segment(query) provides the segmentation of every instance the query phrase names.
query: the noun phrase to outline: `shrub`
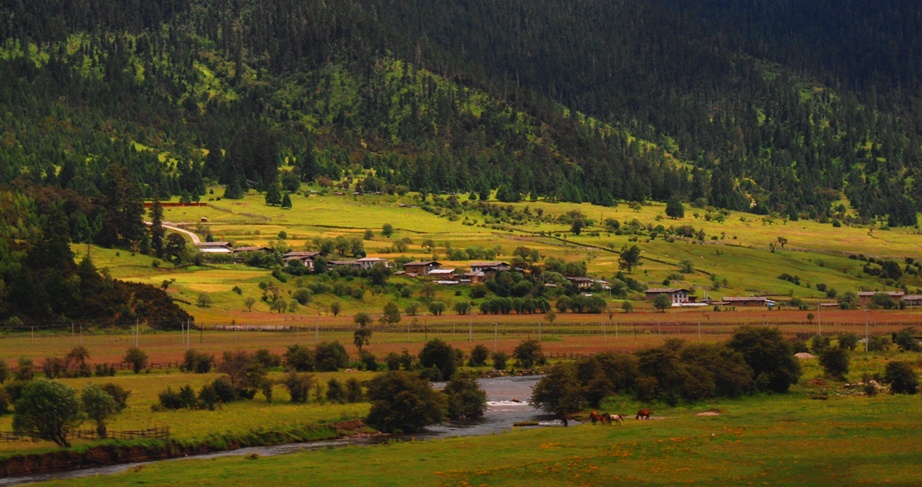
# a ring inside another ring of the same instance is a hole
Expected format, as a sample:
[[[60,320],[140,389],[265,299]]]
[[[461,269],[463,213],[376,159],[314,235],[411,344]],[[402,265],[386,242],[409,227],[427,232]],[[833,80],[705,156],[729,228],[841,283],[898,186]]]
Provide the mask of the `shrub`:
[[[199,374],[209,373],[214,365],[215,359],[213,355],[210,355],[204,352],[199,352],[194,349],[185,351],[183,363],[180,367],[183,371],[196,373]]]
[[[123,411],[127,406],[127,400],[131,393],[132,392],[126,390],[122,387],[113,383],[107,383],[100,386],[100,388],[110,395],[115,400],[117,407],[117,411]]]
[[[0,387],[0,415],[4,415],[10,413],[10,406],[13,402],[10,396],[3,387]]]
[[[348,402],[353,403],[362,402],[364,399],[364,393],[363,388],[361,383],[357,378],[351,378],[346,381],[346,398]]]
[[[917,394],[919,386],[919,379],[917,374],[908,362],[897,361],[893,361],[888,363],[885,369],[884,381],[890,384],[892,393]]]
[[[846,333],[838,335],[837,339],[839,347],[852,351],[855,349],[859,341],[858,335],[854,333]]]
[[[34,379],[35,369],[32,359],[28,357],[20,357],[17,362],[17,370],[14,378],[18,381],[30,381]]]
[[[119,411],[118,404],[112,396],[102,388],[95,384],[88,384],[83,390],[81,394],[81,401],[83,410],[87,417],[96,423],[96,430],[99,438],[107,438],[106,424],[109,417]]]
[[[513,352],[513,356],[516,360],[516,367],[528,369],[536,365],[542,365],[547,362],[543,354],[541,344],[535,339],[527,339],[516,346]]]
[[[262,364],[263,367],[268,368],[279,367],[281,364],[281,356],[277,354],[272,353],[267,349],[260,349],[255,352],[255,360]]]
[[[5,383],[10,377],[10,370],[8,365],[6,361],[0,358],[0,384]]]
[[[893,342],[903,351],[908,351],[915,352],[922,351],[922,347],[916,339],[915,336],[915,331],[913,327],[907,327],[893,334]]]
[[[313,351],[306,347],[301,345],[290,345],[284,355],[284,357],[286,366],[290,369],[300,372],[313,371],[315,362]]]
[[[885,351],[889,348],[890,344],[890,340],[887,336],[879,335],[869,336],[868,343],[868,351]]]
[[[756,389],[778,392],[786,392],[790,386],[798,381],[802,373],[800,365],[793,353],[790,344],[784,340],[779,329],[775,328],[744,326],[736,330],[727,345],[742,354],[747,364],[752,368]]]
[[[507,362],[508,358],[507,354],[501,351],[497,351],[491,354],[491,358],[493,362],[493,366],[494,370],[505,370],[507,366]]]
[[[376,357],[371,353],[365,350],[360,353],[359,360],[366,371],[378,371],[378,363]]]
[[[48,379],[55,379],[61,377],[65,370],[65,364],[64,360],[58,357],[47,357],[42,366],[42,371]]]
[[[489,356],[489,351],[483,344],[479,344],[472,348],[468,362],[468,366],[477,367],[484,366]]]
[[[433,367],[439,369],[441,376],[440,380],[450,380],[454,374],[456,369],[455,360],[456,356],[453,347],[440,339],[434,339],[427,342],[424,346],[419,355],[419,361],[421,366],[426,369]]]
[[[342,404],[346,403],[346,391],[342,383],[338,380],[334,378],[330,378],[327,384],[326,398],[329,402]]]
[[[820,354],[819,361],[826,374],[834,378],[842,380],[849,370],[849,357],[846,349],[839,346],[835,347],[826,347]]]
[[[317,345],[314,352],[315,365],[316,371],[325,372],[336,371],[347,367],[349,363],[349,357],[344,347],[337,341],[332,342],[323,342]]]
[[[291,368],[288,373],[281,383],[288,390],[292,403],[304,403],[307,401],[309,394],[314,382],[313,374],[299,373]]]
[[[418,432],[428,425],[441,422],[446,405],[446,399],[442,392],[433,390],[425,380],[406,371],[392,371],[379,375],[368,383],[368,397],[372,404],[371,410],[366,420],[367,424],[383,432],[396,433],[407,433]]]
[[[110,377],[115,376],[116,372],[115,366],[110,364],[95,364],[95,375],[98,377]]]
[[[448,403],[447,414],[450,419],[470,419],[482,416],[486,407],[486,393],[479,385],[475,377],[470,374],[457,374],[444,388]]]

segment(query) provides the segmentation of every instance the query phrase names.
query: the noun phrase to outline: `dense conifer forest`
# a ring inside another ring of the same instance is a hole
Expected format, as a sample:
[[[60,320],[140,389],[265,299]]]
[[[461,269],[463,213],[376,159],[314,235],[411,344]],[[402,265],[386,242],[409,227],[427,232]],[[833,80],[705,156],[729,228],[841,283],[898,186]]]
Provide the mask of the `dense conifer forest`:
[[[848,224],[882,219],[891,226],[915,225],[922,205],[922,41],[922,5],[912,1],[689,0],[507,0],[396,1],[381,0],[1,0],[0,5],[0,246],[3,279],[12,283],[44,237],[135,248],[149,238],[141,223],[144,198],[199,200],[210,181],[226,185],[225,197],[305,180],[333,185],[349,175],[366,191],[460,192],[507,201],[542,199],[614,205],[619,202],[672,199],[789,218],[838,219]],[[61,311],[48,306],[36,312],[56,316]]]

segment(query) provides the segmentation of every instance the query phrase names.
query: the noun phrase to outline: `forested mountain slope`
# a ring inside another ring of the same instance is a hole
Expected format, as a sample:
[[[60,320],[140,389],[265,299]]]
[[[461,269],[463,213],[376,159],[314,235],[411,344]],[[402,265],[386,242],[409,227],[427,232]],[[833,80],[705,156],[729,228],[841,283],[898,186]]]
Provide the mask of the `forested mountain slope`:
[[[201,175],[238,187],[250,184],[264,190],[284,163],[294,164],[304,179],[325,175],[336,181],[344,170],[372,169],[386,182],[426,191],[478,191],[505,187],[504,198],[545,197],[610,204],[623,199],[703,198],[720,207],[813,218],[844,214],[843,195],[862,217],[889,216],[891,225],[913,224],[922,201],[919,96],[921,8],[916,2],[753,1],[503,1],[252,1],[156,0],[148,2],[43,0],[29,2],[6,0],[0,13],[3,126],[1,181],[8,183],[27,171],[33,180],[53,180],[50,167],[68,167],[88,194],[98,185],[80,180],[81,171],[97,175],[111,161],[127,165],[149,193],[154,184],[180,194],[201,192]]]

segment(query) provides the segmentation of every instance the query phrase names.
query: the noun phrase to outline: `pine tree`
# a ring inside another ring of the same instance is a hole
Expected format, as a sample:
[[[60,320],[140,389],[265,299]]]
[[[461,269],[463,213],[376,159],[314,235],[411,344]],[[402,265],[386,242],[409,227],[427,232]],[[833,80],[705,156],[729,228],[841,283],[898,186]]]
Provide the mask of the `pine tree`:
[[[291,209],[292,207],[292,202],[289,193],[285,193],[282,198],[281,205],[282,208],[287,209]]]
[[[161,258],[163,257],[164,240],[165,236],[165,230],[162,225],[163,221],[163,207],[159,197],[159,188],[154,188],[154,199],[150,211],[151,222],[150,237],[150,246],[156,257]]]

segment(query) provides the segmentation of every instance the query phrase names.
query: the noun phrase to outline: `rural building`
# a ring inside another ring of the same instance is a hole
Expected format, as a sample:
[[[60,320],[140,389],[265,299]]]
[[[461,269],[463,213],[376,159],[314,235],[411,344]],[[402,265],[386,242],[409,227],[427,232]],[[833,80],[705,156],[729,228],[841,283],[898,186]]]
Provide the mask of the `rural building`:
[[[303,265],[313,271],[314,269],[314,263],[313,259],[321,253],[318,252],[288,252],[281,257],[286,266],[289,265],[293,261],[299,261]]]
[[[484,272],[480,271],[478,272],[470,271],[463,274],[461,278],[462,283],[476,284],[485,282],[486,276]]]
[[[474,262],[469,265],[471,272],[505,272],[510,271],[512,267],[508,263],[504,262]]]
[[[233,253],[256,252],[269,253],[273,252],[273,249],[263,246],[245,246],[243,247],[235,247],[232,249]]]
[[[670,296],[673,305],[680,305],[690,301],[690,290],[682,288],[653,288],[645,290],[645,299],[648,301],[654,301],[657,295],[664,294]]]
[[[404,269],[407,274],[413,274],[419,276],[424,276],[429,274],[429,272],[440,267],[440,263],[436,261],[414,261],[404,264]]]
[[[871,304],[875,295],[880,294],[888,296],[894,303],[898,303],[904,297],[904,293],[899,291],[895,292],[888,292],[866,291],[861,291],[857,293],[863,308]]]
[[[200,242],[195,244],[199,251],[203,253],[232,253],[231,246],[230,242]]]
[[[775,305],[775,302],[765,297],[752,296],[750,297],[726,297],[722,298],[721,305],[730,306],[743,306],[747,307],[760,306],[766,306],[770,307]]]
[[[922,295],[905,295],[902,299],[907,305],[916,306],[922,305]]]

